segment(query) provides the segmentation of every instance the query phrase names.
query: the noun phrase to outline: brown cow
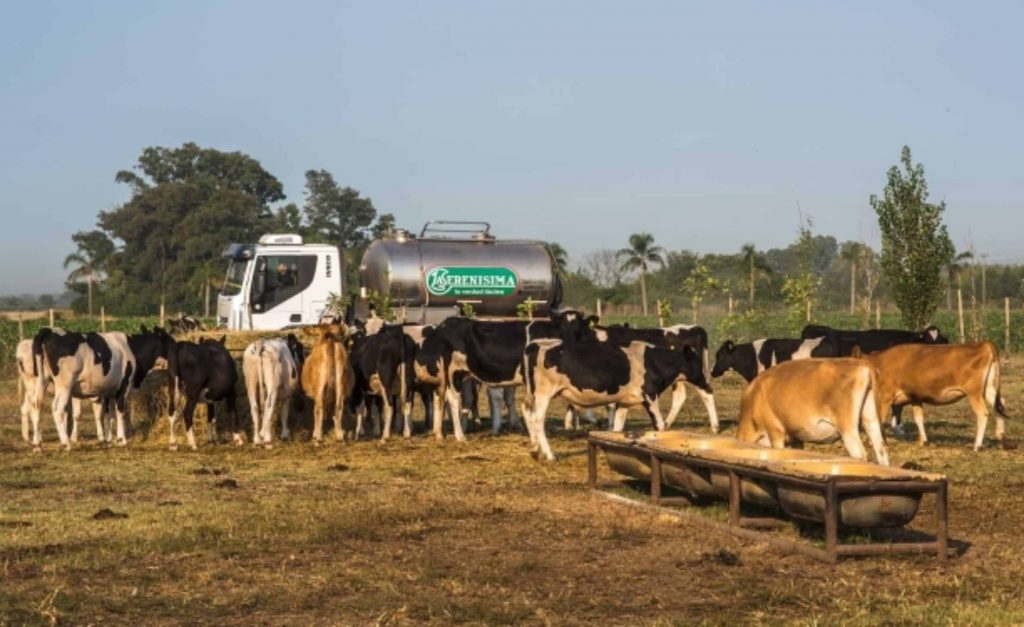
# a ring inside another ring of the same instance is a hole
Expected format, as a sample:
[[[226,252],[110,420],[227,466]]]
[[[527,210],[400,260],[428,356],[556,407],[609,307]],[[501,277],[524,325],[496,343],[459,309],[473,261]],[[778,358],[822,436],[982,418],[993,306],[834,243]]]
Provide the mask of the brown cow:
[[[748,386],[743,393],[737,438],[783,449],[787,440],[799,442],[831,443],[841,439],[849,455],[861,459],[868,459],[860,435],[860,424],[864,426],[878,463],[889,465],[888,452],[882,435],[875,399],[875,383],[871,367],[862,360],[849,358],[827,359],[813,358],[782,363],[760,374]]]
[[[1006,410],[1000,395],[1000,367],[997,347],[991,342],[949,345],[904,344],[864,357],[876,369],[877,383],[876,398],[881,419],[887,419],[892,405],[911,405],[921,445],[927,441],[923,421],[923,404],[946,405],[967,397],[977,420],[977,427],[974,450],[979,450],[982,444],[989,413],[988,405],[992,405],[998,413],[996,424],[996,439],[1003,439]]]
[[[313,438],[314,444],[319,445],[323,442],[323,425],[325,416],[332,416],[335,426],[335,438],[339,441],[343,441],[345,433],[342,422],[346,397],[351,393],[354,383],[354,376],[345,345],[349,329],[343,324],[332,323],[304,329],[304,334],[312,338],[315,342],[303,366],[301,380],[303,391],[314,402],[314,417]]]

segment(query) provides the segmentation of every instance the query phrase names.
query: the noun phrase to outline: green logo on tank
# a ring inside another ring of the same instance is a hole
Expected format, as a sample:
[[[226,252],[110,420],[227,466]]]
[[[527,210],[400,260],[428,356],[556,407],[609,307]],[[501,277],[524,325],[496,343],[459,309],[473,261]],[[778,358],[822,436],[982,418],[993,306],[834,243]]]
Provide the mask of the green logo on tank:
[[[432,296],[505,296],[514,294],[517,288],[517,275],[511,270],[504,267],[434,267],[426,274],[426,289]]]

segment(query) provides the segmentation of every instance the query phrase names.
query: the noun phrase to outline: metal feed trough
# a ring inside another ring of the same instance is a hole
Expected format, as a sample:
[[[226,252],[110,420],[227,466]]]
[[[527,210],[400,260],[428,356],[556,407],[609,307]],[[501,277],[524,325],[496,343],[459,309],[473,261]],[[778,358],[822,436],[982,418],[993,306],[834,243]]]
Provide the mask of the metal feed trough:
[[[833,563],[840,557],[900,553],[934,553],[939,560],[947,559],[947,479],[943,475],[896,469],[851,458],[791,449],[769,449],[730,438],[679,431],[650,432],[640,436],[610,432],[591,432],[588,441],[588,481],[591,489],[597,490],[597,451],[602,450],[610,468],[624,475],[650,483],[650,501],[653,506],[691,504],[692,500],[726,500],[729,505],[729,521],[725,528],[737,535],[760,540]],[[936,532],[933,541],[839,544],[839,525],[860,529],[903,527],[915,518],[923,494],[936,494]],[[825,549],[769,535],[752,529],[779,526],[779,518],[743,516],[741,509],[743,503],[780,510],[791,518],[825,524]],[[663,485],[686,493],[690,498],[662,497]],[[723,525],[700,515],[707,524]]]

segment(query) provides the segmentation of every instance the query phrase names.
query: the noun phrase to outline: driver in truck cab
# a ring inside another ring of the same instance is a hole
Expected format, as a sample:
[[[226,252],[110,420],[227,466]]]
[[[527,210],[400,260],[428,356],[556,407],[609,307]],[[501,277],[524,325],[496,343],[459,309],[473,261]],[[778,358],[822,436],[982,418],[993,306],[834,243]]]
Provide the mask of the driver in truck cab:
[[[277,267],[277,289],[295,286],[296,282],[295,279],[295,275],[287,265],[282,262]]]

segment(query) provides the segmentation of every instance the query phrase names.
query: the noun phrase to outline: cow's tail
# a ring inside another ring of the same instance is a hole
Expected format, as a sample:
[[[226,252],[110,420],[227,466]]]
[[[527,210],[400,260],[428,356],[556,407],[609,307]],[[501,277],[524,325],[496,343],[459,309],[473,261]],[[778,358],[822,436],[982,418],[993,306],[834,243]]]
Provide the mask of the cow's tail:
[[[991,362],[986,374],[985,389],[985,400],[988,404],[992,405],[999,414],[1005,418],[1009,417],[1005,406],[1001,397],[1001,369],[998,354],[993,345]]]
[[[175,415],[176,409],[176,399],[177,383],[179,364],[178,351],[179,345],[172,343],[169,349],[167,357],[168,387],[168,404],[167,413],[169,417]]]
[[[526,392],[524,400],[524,405],[531,414],[534,408],[535,392],[535,373],[540,349],[540,345],[536,343],[528,343],[524,351],[523,362],[523,379]]]
[[[35,399],[36,404],[41,403],[45,395],[46,381],[46,360],[45,342],[53,333],[49,327],[43,327],[36,335],[33,339],[32,348],[32,373],[34,377],[36,386]]]
[[[264,413],[268,387],[266,377],[266,366],[264,362],[264,358],[266,354],[266,346],[261,342],[259,345],[258,350],[254,351],[257,355],[257,361],[258,365],[256,379],[256,409],[259,413],[260,421]],[[256,416],[252,417],[254,424],[263,424],[258,421]]]

